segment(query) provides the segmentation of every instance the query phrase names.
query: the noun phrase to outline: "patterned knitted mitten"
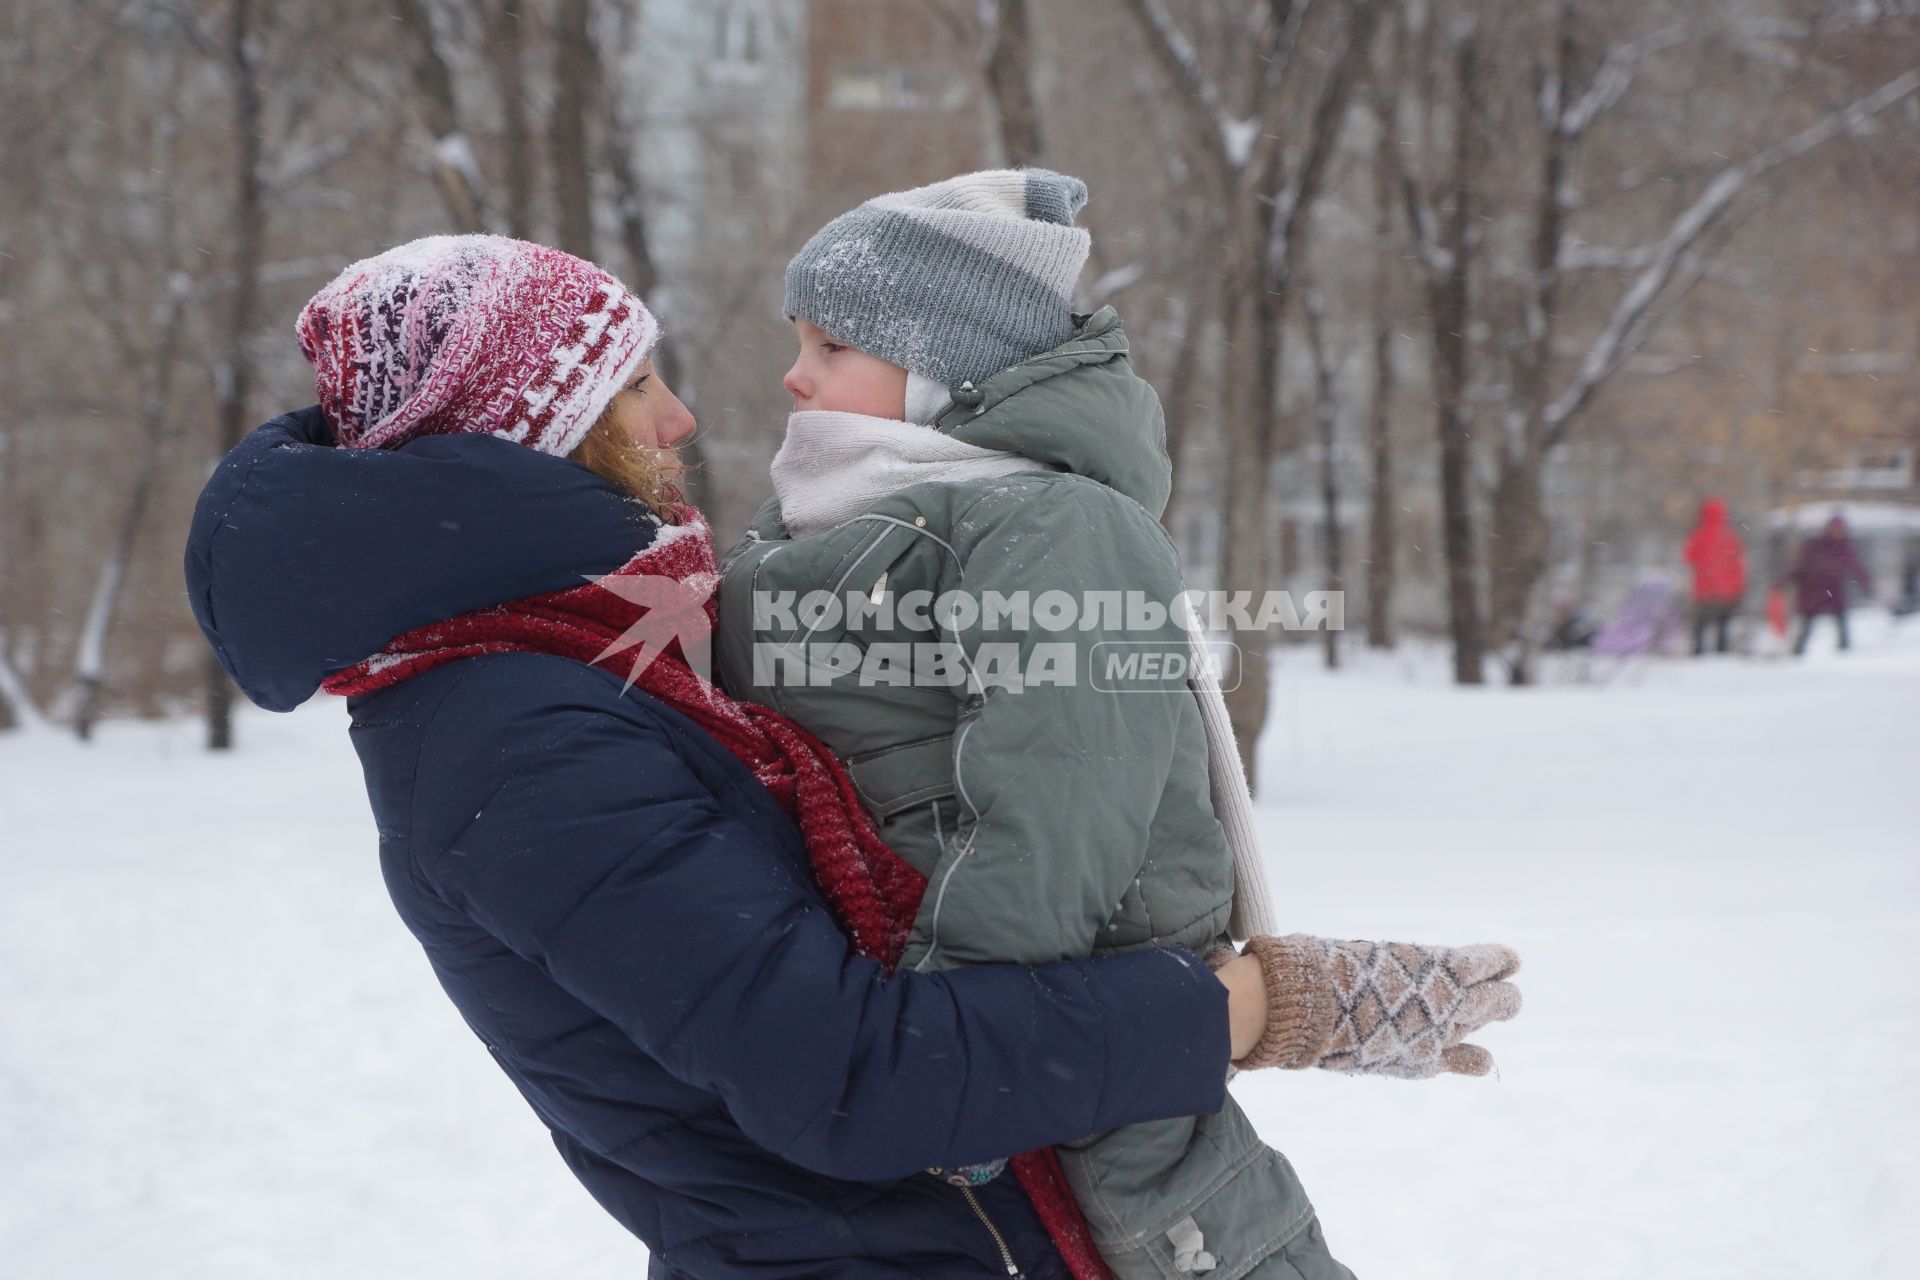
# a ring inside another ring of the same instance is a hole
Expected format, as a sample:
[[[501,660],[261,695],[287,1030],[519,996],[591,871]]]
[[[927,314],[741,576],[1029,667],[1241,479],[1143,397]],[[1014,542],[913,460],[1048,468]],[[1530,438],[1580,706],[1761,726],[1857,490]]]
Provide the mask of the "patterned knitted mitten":
[[[1417,1079],[1448,1072],[1478,1076],[1493,1070],[1493,1057],[1483,1048],[1461,1042],[1489,1023],[1513,1018],[1522,1007],[1519,989],[1506,981],[1521,965],[1512,949],[1494,944],[1456,948],[1324,939],[1298,934],[1280,938],[1256,936],[1246,947],[1262,961],[1270,1004],[1268,1028],[1254,1051],[1234,1065],[1247,1069],[1262,1067],[1309,1068]]]

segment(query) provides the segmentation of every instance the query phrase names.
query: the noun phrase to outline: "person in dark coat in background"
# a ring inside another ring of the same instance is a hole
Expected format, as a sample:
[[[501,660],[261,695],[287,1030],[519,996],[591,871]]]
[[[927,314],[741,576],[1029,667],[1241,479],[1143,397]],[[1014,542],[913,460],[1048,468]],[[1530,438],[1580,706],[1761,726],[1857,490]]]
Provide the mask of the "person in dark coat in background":
[[[1850,536],[1844,516],[1836,513],[1829,519],[1822,533],[1803,542],[1791,567],[1781,578],[1782,584],[1793,582],[1797,588],[1797,607],[1802,623],[1792,651],[1797,656],[1804,654],[1816,618],[1832,615],[1839,633],[1839,647],[1843,652],[1851,648],[1847,613],[1849,584],[1857,582],[1868,594],[1872,593],[1871,579]]]
[[[548,1129],[562,1160],[605,1210],[649,1246],[652,1280],[962,1280],[990,1276],[1069,1280],[1053,1219],[1009,1177],[961,1193],[921,1171],[978,1163],[1145,1121],[1220,1111],[1231,1065],[1318,1065],[1367,986],[1339,988],[1329,967],[1157,948],[1033,967],[988,965],[937,973],[894,972],[853,945],[816,878],[817,791],[790,813],[769,774],[693,716],[730,700],[672,701],[636,669],[631,687],[596,658],[493,637],[565,631],[567,600],[599,591],[630,564],[708,540],[703,523],[664,521],[691,417],[651,367],[658,326],[619,281],[569,255],[497,236],[433,237],[352,266],[301,315],[302,350],[316,366],[321,402],[258,427],[218,465],[197,502],[184,560],[189,603],[221,666],[256,705],[287,712],[355,670],[362,680],[346,698],[390,897],[457,1010]],[[1516,998],[1502,982],[1450,973],[1456,994],[1419,1045],[1446,1051]]]
[[[1685,541],[1683,555],[1693,574],[1693,654],[1700,657],[1707,652],[1707,637],[1710,627],[1715,634],[1715,651],[1723,654],[1730,651],[1730,621],[1737,611],[1746,590],[1746,564],[1742,542],[1729,523],[1724,501],[1710,496],[1701,503],[1697,523]]]

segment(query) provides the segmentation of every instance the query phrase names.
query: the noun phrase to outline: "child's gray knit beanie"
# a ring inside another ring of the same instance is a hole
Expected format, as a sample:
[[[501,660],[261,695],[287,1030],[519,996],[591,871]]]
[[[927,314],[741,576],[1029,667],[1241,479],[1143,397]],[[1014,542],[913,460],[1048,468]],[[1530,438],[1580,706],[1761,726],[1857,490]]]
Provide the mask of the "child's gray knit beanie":
[[[909,191],[879,196],[826,224],[789,263],[785,279],[786,315],[806,319],[835,338],[947,387],[976,382],[1066,341],[1073,335],[1072,290],[1090,250],[1090,235],[1071,223],[1088,198],[1084,182],[1048,169],[979,171]]]

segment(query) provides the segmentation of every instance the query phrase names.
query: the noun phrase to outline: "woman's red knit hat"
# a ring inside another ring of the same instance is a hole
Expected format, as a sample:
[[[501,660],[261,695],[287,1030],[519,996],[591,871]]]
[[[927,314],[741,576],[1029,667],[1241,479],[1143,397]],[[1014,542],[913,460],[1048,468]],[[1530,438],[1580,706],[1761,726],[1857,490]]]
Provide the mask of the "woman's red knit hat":
[[[463,235],[422,238],[349,266],[306,305],[295,326],[301,350],[315,369],[318,400],[342,447],[389,448],[424,434],[487,433],[562,457],[571,452],[653,349],[661,329],[640,300],[609,272],[551,247],[497,236]]]

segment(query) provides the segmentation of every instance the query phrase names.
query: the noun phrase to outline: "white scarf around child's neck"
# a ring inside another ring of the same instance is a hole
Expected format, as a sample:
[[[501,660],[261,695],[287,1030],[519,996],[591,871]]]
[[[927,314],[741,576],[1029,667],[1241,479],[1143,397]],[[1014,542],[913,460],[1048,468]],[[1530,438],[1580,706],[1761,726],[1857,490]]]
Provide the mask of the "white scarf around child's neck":
[[[838,527],[869,510],[878,500],[911,485],[929,481],[964,482],[1052,468],[1017,453],[981,449],[924,425],[848,413],[812,410],[792,413],[785,438],[771,465],[772,480],[786,527],[795,538]],[[1190,685],[1200,706],[1208,750],[1211,799],[1231,851],[1236,884],[1229,929],[1236,939],[1272,932],[1275,918],[1249,794],[1221,689],[1212,675],[1198,633],[1192,639],[1195,675]]]
[[[835,411],[809,410],[791,414],[786,435],[771,464],[771,476],[784,524],[795,537],[804,537],[839,526],[869,510],[877,501],[908,486],[929,481],[966,482],[1050,468],[1018,454],[973,446],[929,427],[896,420]]]

